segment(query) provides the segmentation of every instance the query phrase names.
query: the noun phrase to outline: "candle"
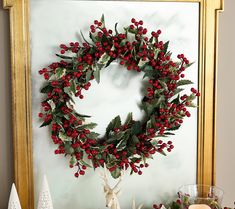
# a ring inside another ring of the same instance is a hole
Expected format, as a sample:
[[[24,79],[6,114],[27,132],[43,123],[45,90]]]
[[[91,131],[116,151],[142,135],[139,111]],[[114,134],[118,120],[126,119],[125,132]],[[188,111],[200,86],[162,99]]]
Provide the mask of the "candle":
[[[204,204],[192,204],[194,205],[190,205],[189,208],[190,209],[211,209],[208,205]]]

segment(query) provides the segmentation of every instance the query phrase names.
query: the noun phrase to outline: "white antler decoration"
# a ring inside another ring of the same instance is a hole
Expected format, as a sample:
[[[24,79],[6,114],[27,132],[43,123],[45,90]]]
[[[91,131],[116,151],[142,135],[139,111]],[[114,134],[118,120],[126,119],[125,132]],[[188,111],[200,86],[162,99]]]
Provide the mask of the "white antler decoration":
[[[104,183],[104,190],[106,202],[106,207],[110,208],[111,209],[120,209],[120,205],[117,197],[120,193],[120,190],[118,190],[118,186],[119,186],[122,180],[122,177],[123,173],[119,178],[119,179],[116,185],[112,188],[111,187],[109,184],[108,179],[107,169],[105,165],[104,166],[104,174],[101,174],[101,178],[103,179]]]
[[[137,207],[139,208],[136,208],[136,205],[135,198],[133,198],[132,205],[132,209],[137,209],[142,209],[143,205],[144,204],[141,204]]]

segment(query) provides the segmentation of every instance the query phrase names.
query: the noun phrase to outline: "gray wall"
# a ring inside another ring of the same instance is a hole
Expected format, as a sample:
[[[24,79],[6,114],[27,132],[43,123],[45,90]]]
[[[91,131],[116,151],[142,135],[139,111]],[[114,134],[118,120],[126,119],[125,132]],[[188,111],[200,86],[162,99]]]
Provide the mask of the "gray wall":
[[[235,52],[235,26],[234,22],[235,18],[235,0],[225,0],[225,11],[221,14],[220,18],[219,39],[219,55],[218,78],[218,93],[217,102],[218,106],[217,111],[217,155],[216,159],[217,167],[217,185],[222,188],[223,188],[225,193],[224,198],[224,203],[229,206],[233,206],[233,202],[235,201],[235,194],[234,190],[235,186],[235,150],[234,152],[235,144],[235,134],[234,130],[235,120],[234,122],[235,114],[235,97],[234,88],[235,68],[233,63]]]
[[[217,100],[218,104],[217,117],[217,179],[217,185],[225,190],[224,205],[232,206],[235,196],[234,188],[235,186],[235,151],[234,153],[235,141],[234,121],[235,115],[235,93],[233,92],[234,86],[235,71],[233,62],[235,51],[235,43],[234,39],[235,35],[235,29],[234,25],[235,15],[235,0],[225,0],[225,12],[220,15],[219,42],[219,58],[218,81],[218,96]],[[0,9],[0,89],[0,151],[0,209],[6,209],[9,194],[10,186],[13,180],[13,160],[12,151],[11,128],[11,105],[10,96],[11,92],[10,87],[10,74],[9,45],[9,24],[8,11]]]
[[[9,24],[8,11],[0,9],[0,144],[0,203],[0,209],[7,209],[7,203],[10,187],[13,177],[13,161],[12,150],[11,129],[11,102],[10,95],[11,97],[10,80],[10,62],[9,58],[10,54],[9,45]]]

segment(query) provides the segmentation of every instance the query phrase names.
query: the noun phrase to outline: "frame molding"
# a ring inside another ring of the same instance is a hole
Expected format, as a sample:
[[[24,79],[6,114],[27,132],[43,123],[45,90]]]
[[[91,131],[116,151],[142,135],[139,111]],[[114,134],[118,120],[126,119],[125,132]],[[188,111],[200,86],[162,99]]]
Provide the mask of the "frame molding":
[[[14,178],[17,188],[23,209],[34,209],[33,165],[32,158],[32,138],[31,105],[31,88],[30,55],[29,13],[29,8],[30,0],[3,0],[3,8],[9,9],[10,23],[11,60],[12,103],[13,138],[14,148]],[[216,138],[216,117],[217,67],[218,37],[218,20],[219,12],[223,11],[224,7],[224,0],[149,0],[149,1],[172,2],[196,2],[200,4],[200,10],[199,59],[199,84],[201,95],[199,100],[198,123],[198,144],[197,183],[202,184],[215,185],[215,160]]]

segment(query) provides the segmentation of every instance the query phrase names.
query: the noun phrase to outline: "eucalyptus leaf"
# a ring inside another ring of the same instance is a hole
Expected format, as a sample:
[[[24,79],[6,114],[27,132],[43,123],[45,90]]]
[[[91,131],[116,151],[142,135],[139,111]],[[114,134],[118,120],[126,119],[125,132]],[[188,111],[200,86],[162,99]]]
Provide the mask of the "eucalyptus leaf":
[[[74,165],[73,166],[77,163],[77,159],[76,159],[75,155],[71,155],[73,156],[70,158],[70,165]]]
[[[193,82],[189,80],[183,79],[182,79],[177,82],[177,86],[187,85],[192,84],[193,84]]]
[[[85,165],[87,167],[91,168],[92,166],[83,160],[78,161],[83,165]]]
[[[73,59],[73,57],[63,55],[57,54],[55,55],[63,59]]]
[[[97,83],[100,83],[100,69],[98,68],[97,67],[93,74]]]
[[[64,76],[66,72],[66,69],[64,68],[56,68],[56,76],[58,79]]]
[[[95,123],[87,123],[89,124],[85,124],[77,127],[79,128],[77,129],[81,129],[79,130],[84,129],[93,129],[98,125]]]
[[[121,171],[118,167],[113,171],[112,170],[111,174],[114,179],[118,179],[116,178],[120,177],[121,173]]]
[[[63,132],[59,132],[59,137],[63,142],[72,141],[72,138],[68,136],[64,133]]]
[[[49,120],[44,122],[43,123],[40,127],[48,126],[52,121],[52,119]]]
[[[49,84],[47,85],[46,86],[42,88],[40,92],[43,93],[48,93],[52,91],[53,89],[53,87]]]
[[[140,134],[142,129],[141,130],[141,125],[140,121],[136,121],[133,125],[131,130],[131,134],[133,135],[137,135]]]
[[[168,49],[169,43],[169,41],[167,41],[164,45],[164,54],[166,54]]]
[[[119,33],[117,29],[117,27],[118,23],[115,23],[115,29],[116,35],[119,34]]]
[[[54,100],[49,100],[48,103],[50,106],[52,110],[53,112],[56,106],[54,102],[52,101]]]
[[[125,125],[129,125],[132,121],[133,119],[132,112],[130,112],[130,114],[129,112],[125,122]]]
[[[179,88],[177,88],[176,90],[175,88],[174,95],[178,94],[184,90],[185,89]]]

